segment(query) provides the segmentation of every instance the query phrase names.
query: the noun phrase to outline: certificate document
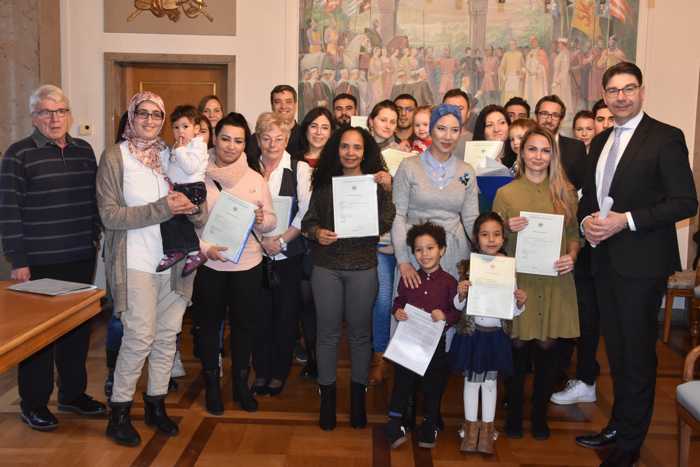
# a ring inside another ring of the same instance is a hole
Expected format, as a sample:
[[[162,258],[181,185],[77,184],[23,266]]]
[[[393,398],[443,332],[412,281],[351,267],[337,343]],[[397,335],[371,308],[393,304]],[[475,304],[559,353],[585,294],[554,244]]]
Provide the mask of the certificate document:
[[[238,262],[245,246],[254,223],[256,206],[248,202],[222,191],[210,214],[202,235],[202,240],[214,245],[228,248],[220,254],[233,262]]]
[[[276,229],[263,235],[267,237],[270,237],[282,235],[289,227],[291,219],[291,215],[293,198],[289,196],[272,196],[272,202],[273,208],[275,212],[277,220]]]
[[[364,175],[360,176],[341,176],[332,178],[332,187],[334,218],[334,230],[338,238],[353,238],[379,235],[378,214],[377,186],[372,175]]]
[[[368,130],[368,126],[367,123],[368,117],[366,116],[351,116],[351,127],[359,127]]]
[[[446,323],[445,321],[433,321],[430,314],[407,303],[404,309],[408,315],[408,319],[399,322],[395,332],[385,352],[384,357],[424,377],[424,375],[440,340]]]
[[[470,268],[469,279],[471,283],[467,297],[467,306],[466,311],[468,315],[481,316],[512,320],[515,303],[514,292],[516,287],[515,270],[515,259],[510,257],[485,255],[473,253],[470,256]]]
[[[470,164],[475,170],[484,169],[487,167],[487,159],[497,160],[496,159],[503,149],[504,142],[500,141],[468,141],[465,145],[464,161]]]
[[[558,274],[554,266],[560,255],[563,230],[564,216],[557,214],[548,214],[522,211],[520,215],[528,219],[528,226],[517,234],[517,240],[515,258],[517,272],[550,276],[557,276]]]
[[[395,176],[397,170],[400,164],[405,158],[414,156],[414,154],[407,152],[396,150],[398,149],[389,148],[382,151],[382,155],[387,166],[388,170],[392,177]]]

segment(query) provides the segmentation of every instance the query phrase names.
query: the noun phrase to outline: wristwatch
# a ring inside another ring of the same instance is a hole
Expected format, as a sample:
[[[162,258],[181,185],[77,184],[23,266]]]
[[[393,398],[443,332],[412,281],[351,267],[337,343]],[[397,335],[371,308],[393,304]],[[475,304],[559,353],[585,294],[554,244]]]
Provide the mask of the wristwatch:
[[[286,251],[287,249],[287,242],[280,236],[278,240],[280,244],[280,247],[281,251]]]

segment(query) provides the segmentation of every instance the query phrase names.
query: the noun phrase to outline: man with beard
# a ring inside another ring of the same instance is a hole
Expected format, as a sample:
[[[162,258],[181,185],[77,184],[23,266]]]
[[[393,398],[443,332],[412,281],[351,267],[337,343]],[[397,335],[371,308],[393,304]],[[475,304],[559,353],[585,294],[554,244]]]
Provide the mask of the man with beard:
[[[350,125],[352,116],[357,115],[357,99],[353,95],[346,93],[343,93],[336,95],[333,101],[333,110],[334,116],[339,125],[343,127],[346,127]]]
[[[418,105],[416,100],[411,94],[401,94],[393,100],[399,111],[397,125],[395,132],[396,137],[401,145],[405,147],[406,143],[410,149],[411,139],[413,135],[413,116]]]

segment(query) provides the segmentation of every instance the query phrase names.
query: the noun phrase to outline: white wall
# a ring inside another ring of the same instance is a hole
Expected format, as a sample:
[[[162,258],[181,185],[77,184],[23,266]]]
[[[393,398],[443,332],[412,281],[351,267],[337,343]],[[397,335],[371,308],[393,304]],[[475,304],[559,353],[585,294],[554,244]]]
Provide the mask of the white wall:
[[[636,62],[644,72],[646,95],[645,110],[653,117],[680,128],[684,132],[692,164],[694,151],[700,150],[694,147],[700,70],[700,53],[697,48],[700,37],[698,22],[700,18],[700,0],[641,0],[637,55]],[[689,223],[685,221],[678,224],[678,235],[682,261],[686,261],[689,230]]]
[[[236,55],[237,59],[236,110],[241,112],[251,121],[269,106],[269,90],[278,83],[296,83],[297,75],[299,0],[237,0],[237,37],[208,36],[103,34],[102,0],[61,0],[62,68],[62,84],[71,99],[76,124],[90,123],[94,131],[88,138],[98,153],[104,148],[104,78],[103,53],[111,52]],[[679,127],[684,131],[692,158],[694,149],[696,109],[700,60],[697,45],[700,35],[697,24],[700,19],[700,0],[641,0],[637,61],[645,75],[647,112],[656,118]],[[678,225],[682,259],[687,256],[688,226],[686,222]]]
[[[105,52],[127,53],[207,54],[236,56],[236,109],[253,122],[259,113],[269,109],[269,91],[275,84],[286,83],[295,84],[297,80],[298,28],[298,0],[237,0],[237,36],[198,36],[147,34],[123,34],[103,33],[103,0],[61,0],[62,70],[62,84],[70,100],[75,121],[74,135],[79,124],[89,123],[93,129],[92,135],[86,137],[98,154],[104,149],[105,115],[104,69],[103,58]]]

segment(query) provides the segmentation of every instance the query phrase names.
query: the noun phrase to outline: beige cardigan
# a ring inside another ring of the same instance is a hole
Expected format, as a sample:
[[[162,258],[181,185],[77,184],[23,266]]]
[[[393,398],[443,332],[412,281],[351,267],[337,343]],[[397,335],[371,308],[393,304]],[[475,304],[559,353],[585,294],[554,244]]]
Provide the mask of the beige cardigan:
[[[123,175],[124,171],[122,155],[119,145],[113,145],[104,151],[100,160],[97,173],[97,200],[99,212],[105,230],[103,254],[108,293],[111,294],[114,304],[114,313],[118,315],[127,309],[127,231],[155,224],[159,224],[173,217],[165,197],[143,206],[127,207],[123,192]],[[191,297],[195,273],[184,278],[180,276],[185,262],[180,262],[171,269],[171,289],[183,296],[188,302]],[[208,210],[205,202],[197,214],[188,217],[197,228],[201,227],[207,222]]]

